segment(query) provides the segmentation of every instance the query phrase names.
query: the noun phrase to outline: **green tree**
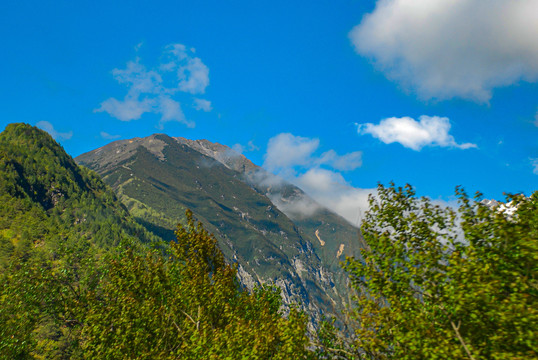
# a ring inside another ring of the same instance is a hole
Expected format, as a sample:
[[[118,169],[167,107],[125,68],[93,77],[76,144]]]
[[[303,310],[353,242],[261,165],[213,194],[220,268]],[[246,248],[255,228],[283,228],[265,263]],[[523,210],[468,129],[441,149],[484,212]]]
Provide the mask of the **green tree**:
[[[517,195],[507,197],[507,205],[490,207],[480,202],[480,194],[473,201],[460,189],[456,189],[461,204],[458,211],[436,205],[426,198],[417,198],[412,188],[408,185],[403,188],[392,185],[388,187],[379,186],[377,196],[370,197],[370,207],[360,229],[370,249],[363,251],[364,261],[347,258],[346,269],[350,272],[353,288],[359,293],[353,315],[357,322],[355,344],[369,358],[382,359],[528,359],[538,357],[538,191],[529,197]]]
[[[293,357],[298,359],[307,357],[306,317],[292,308],[286,318],[280,311],[281,303],[279,292],[272,288],[259,288],[251,292],[244,290],[237,281],[235,267],[225,263],[223,255],[217,246],[217,240],[192,219],[192,213],[188,212],[188,223],[186,227],[178,226],[177,241],[170,244],[170,250],[164,257],[160,251],[150,251],[141,254],[127,248],[110,258],[99,272],[102,276],[98,286],[89,293],[86,301],[77,303],[81,312],[86,312],[81,333],[81,344],[85,358],[138,359],[286,359]]]

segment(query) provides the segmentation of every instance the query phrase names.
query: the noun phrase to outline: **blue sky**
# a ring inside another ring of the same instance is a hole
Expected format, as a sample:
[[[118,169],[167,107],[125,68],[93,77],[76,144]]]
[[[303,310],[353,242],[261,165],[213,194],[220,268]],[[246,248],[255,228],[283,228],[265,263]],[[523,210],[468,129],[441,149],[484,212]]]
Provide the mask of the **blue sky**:
[[[537,189],[538,172],[538,0],[364,1],[332,1],[106,1],[79,2],[67,1],[25,1],[3,2],[0,9],[2,127],[11,122],[26,122],[48,130],[73,157],[116,140],[162,133],[194,139],[203,138],[233,147],[255,162],[301,186],[316,198],[351,219],[358,205],[378,182],[411,183],[420,194],[447,201],[453,200],[454,187],[461,184],[471,193],[481,191],[489,198],[502,198],[503,192],[530,192]]]

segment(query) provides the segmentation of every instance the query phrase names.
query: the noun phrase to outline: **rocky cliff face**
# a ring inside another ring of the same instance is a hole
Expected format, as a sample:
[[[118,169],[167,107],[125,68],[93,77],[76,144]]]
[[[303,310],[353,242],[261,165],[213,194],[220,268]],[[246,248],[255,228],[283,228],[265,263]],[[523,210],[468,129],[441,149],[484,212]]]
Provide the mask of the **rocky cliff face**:
[[[358,256],[361,245],[357,230],[340,217],[317,204],[299,189],[269,174],[226,146],[203,140],[191,140],[160,135],[153,135],[149,137],[118,141],[77,157],[77,162],[99,173],[114,190],[133,215],[149,230],[172,241],[175,224],[182,221],[185,209],[190,208],[198,219],[218,238],[220,246],[229,261],[237,263],[239,278],[244,285],[250,288],[260,284],[273,283],[280,287],[285,301],[298,303],[317,319],[323,314],[335,314],[347,301],[347,278],[338,263],[346,256]],[[308,214],[295,214],[292,210],[296,201],[311,201],[315,211]]]

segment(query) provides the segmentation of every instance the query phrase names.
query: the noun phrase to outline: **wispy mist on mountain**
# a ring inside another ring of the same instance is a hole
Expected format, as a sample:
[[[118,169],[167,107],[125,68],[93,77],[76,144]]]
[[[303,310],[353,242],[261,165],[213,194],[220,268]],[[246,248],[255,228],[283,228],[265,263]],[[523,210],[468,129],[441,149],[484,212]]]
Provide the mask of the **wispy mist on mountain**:
[[[176,223],[183,221],[184,210],[190,208],[199,220],[218,238],[220,246],[229,261],[237,263],[239,276],[244,285],[250,288],[260,283],[274,283],[281,288],[286,303],[297,302],[311,313],[314,320],[322,314],[334,314],[348,303],[346,287],[348,281],[339,263],[347,256],[360,256],[361,240],[358,230],[341,217],[331,212],[306,195],[302,190],[267,172],[227,146],[203,140],[191,140],[159,134],[147,137],[117,141],[75,158],[78,163],[96,171],[114,190],[129,210],[146,228],[168,240],[172,240]]]

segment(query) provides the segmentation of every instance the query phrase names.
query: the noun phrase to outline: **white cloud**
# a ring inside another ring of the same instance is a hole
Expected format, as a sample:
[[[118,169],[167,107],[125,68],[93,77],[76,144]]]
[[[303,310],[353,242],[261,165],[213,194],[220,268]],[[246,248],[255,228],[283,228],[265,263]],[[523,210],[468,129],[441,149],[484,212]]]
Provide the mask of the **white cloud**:
[[[140,59],[136,57],[136,60],[128,62],[125,69],[114,69],[112,73],[114,77],[119,83],[128,84],[129,88],[129,94],[136,96],[143,93],[159,93],[162,91],[161,87],[162,79],[161,75],[154,71],[149,71],[140,63]]]
[[[271,201],[278,209],[284,213],[289,217],[293,219],[300,219],[311,216],[315,213],[320,209],[320,205],[310,197],[304,195],[292,198],[288,198],[280,194],[276,194],[272,193],[267,195]]]
[[[390,78],[398,82],[408,89],[415,90],[419,96],[426,99],[435,98],[442,99],[458,97],[485,102],[491,98],[492,89],[513,84],[521,80],[533,82],[538,80],[538,8],[538,0],[415,0],[379,0],[374,11],[363,18],[361,23],[350,32],[349,36],[358,53],[372,58],[377,66]]]
[[[209,84],[209,69],[198,57],[194,57],[189,53],[194,53],[194,49],[187,50],[185,46],[181,44],[172,44],[167,46],[168,62],[161,67],[162,70],[167,71],[175,71],[178,80],[177,87],[180,91],[187,92],[193,94],[203,94],[206,88]]]
[[[377,125],[370,123],[362,124],[358,125],[358,134],[369,134],[387,144],[397,142],[406,147],[417,151],[426,146],[454,147],[462,149],[477,148],[475,144],[468,143],[458,144],[449,132],[451,126],[448,118],[435,116],[432,117],[424,115],[420,117],[418,122],[410,117],[403,117],[399,118],[393,117],[384,119]]]
[[[308,165],[311,161],[312,154],[319,147],[319,139],[311,139],[293,135],[289,133],[282,133],[269,140],[267,151],[265,156],[264,167],[271,171],[277,170],[283,168],[287,168],[299,165]]]
[[[122,121],[138,120],[145,113],[153,111],[155,104],[155,99],[145,99],[141,101],[137,98],[126,97],[122,102],[114,98],[110,98],[101,103],[99,108],[94,110],[94,112],[106,112],[110,115]]]
[[[292,168],[298,166],[317,166],[326,165],[334,169],[343,171],[356,169],[362,165],[362,152],[358,151],[349,153],[344,155],[338,155],[333,149],[325,152],[319,156],[315,156],[314,153],[319,147],[319,139],[313,138],[314,139],[299,136],[295,136],[289,133],[282,133],[269,140],[266,154],[265,155],[264,167],[271,171],[278,171],[281,169]]]
[[[195,98],[193,107],[197,110],[201,110],[205,112],[210,112],[212,109],[211,102],[207,100],[203,99]]]
[[[124,69],[114,69],[112,73],[116,81],[127,86],[127,93],[122,101],[115,98],[110,98],[102,102],[94,112],[104,112],[122,121],[138,120],[146,113],[155,113],[162,116],[158,126],[161,130],[164,124],[171,121],[183,123],[190,127],[195,126],[192,121],[187,120],[179,102],[176,98],[193,94],[204,93],[206,88],[209,84],[209,70],[198,57],[193,57],[194,49],[187,50],[183,44],[172,44],[167,46],[164,54],[167,62],[160,64],[153,69],[148,69],[143,65],[138,57],[133,61],[129,61]],[[194,102],[195,110],[211,111],[211,102],[207,100],[194,98],[189,101]]]
[[[535,159],[531,159],[533,168],[533,174],[538,175],[538,158],[533,158]]]
[[[186,124],[189,127],[194,127],[194,123],[187,120],[181,108],[180,103],[174,100],[167,96],[161,96],[159,99],[159,108],[158,112],[162,115],[159,126],[162,128],[165,122],[175,121]]]
[[[232,146],[232,149],[239,154],[243,154],[245,152],[249,152],[259,150],[259,147],[258,147],[254,144],[252,140],[249,140],[246,146],[237,143]]]
[[[209,70],[207,66],[198,58],[193,58],[188,61],[187,65],[181,67],[178,71],[178,76],[180,80],[179,84],[179,89],[182,91],[188,92],[193,94],[204,93],[206,88],[209,84]]]
[[[319,203],[343,217],[352,224],[359,225],[359,221],[362,215],[368,208],[368,197],[370,193],[375,193],[375,189],[363,189],[355,188],[348,184],[340,173],[324,169],[314,168],[296,178],[294,182],[302,189]]]
[[[40,121],[35,125],[39,128],[45,131],[51,135],[55,140],[66,140],[71,139],[73,133],[72,131],[66,132],[58,132],[50,122],[46,121]]]
[[[368,194],[372,193],[376,189],[359,189],[351,186],[338,171],[353,170],[362,165],[362,153],[358,151],[339,156],[334,150],[327,151],[316,157],[315,153],[319,146],[319,139],[314,139],[297,136],[287,133],[282,133],[269,140],[265,157],[264,167],[303,189],[310,196],[318,203],[340,215],[356,226],[360,212],[367,209]],[[307,216],[317,210],[319,206],[304,198],[295,198],[281,197],[277,194],[273,194],[272,202],[287,214],[296,217],[300,214]],[[278,187],[278,181],[264,176],[256,180],[262,184],[276,188]],[[322,166],[329,167],[334,170],[322,168]]]
[[[112,140],[117,139],[121,137],[121,135],[113,135],[103,131],[102,132],[101,130],[100,135],[103,139],[110,140]]]
[[[362,165],[362,152],[360,151],[352,152],[341,156],[337,154],[334,150],[330,150],[322,154],[320,158],[315,161],[320,165],[325,164],[329,165],[334,169],[343,171],[350,170],[354,170]]]

